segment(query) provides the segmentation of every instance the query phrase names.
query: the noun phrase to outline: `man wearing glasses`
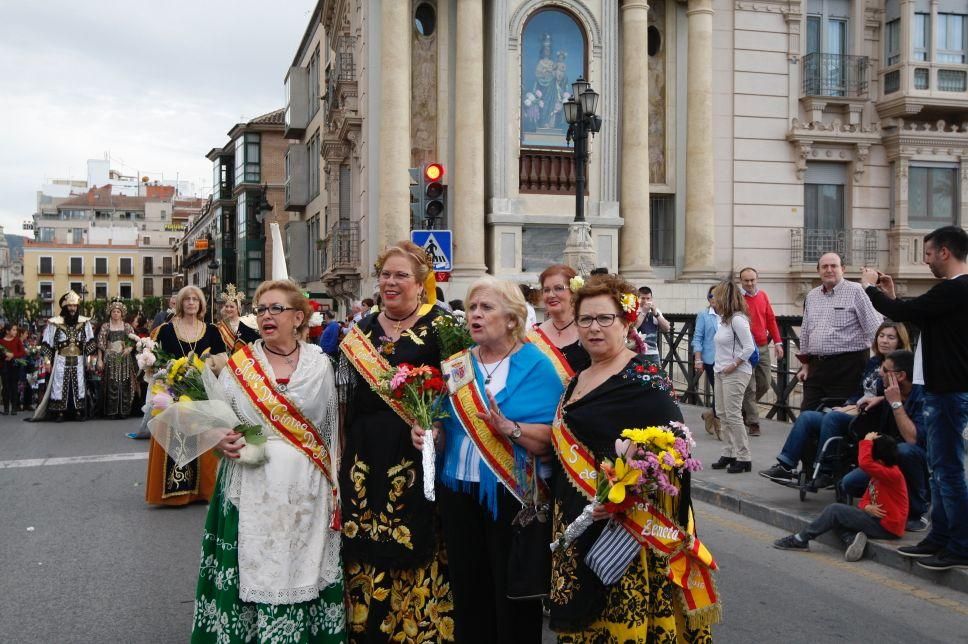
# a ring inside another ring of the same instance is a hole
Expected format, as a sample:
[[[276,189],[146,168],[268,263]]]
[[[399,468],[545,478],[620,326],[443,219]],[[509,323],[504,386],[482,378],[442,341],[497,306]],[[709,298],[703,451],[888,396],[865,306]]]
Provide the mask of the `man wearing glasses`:
[[[782,338],[776,320],[774,310],[767,294],[758,287],[758,273],[755,268],[747,267],[740,271],[739,276],[744,298],[748,309],[751,331],[754,341],[757,346],[760,357],[744,396],[743,405],[743,412],[750,436],[760,436],[758,401],[773,387],[772,366],[769,344],[773,343],[778,361],[782,360],[783,356]]]

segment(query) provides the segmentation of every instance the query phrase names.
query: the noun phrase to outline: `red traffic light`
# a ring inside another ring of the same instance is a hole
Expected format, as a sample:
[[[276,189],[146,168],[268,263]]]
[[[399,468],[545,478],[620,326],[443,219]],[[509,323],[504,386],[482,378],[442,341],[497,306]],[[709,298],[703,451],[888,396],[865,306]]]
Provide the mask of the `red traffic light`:
[[[443,165],[436,163],[430,163],[425,166],[424,173],[425,178],[430,181],[439,181],[443,176],[445,172]]]

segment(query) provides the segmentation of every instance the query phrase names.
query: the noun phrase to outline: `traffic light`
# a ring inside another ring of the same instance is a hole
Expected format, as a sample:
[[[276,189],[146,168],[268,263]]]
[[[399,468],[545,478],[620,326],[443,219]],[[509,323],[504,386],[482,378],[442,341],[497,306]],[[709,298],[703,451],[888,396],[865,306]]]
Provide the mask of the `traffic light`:
[[[446,201],[447,189],[442,180],[445,173],[444,165],[437,163],[427,163],[418,168],[410,168],[409,173],[411,181],[410,189],[411,225],[413,229],[435,229],[446,222]]]
[[[425,185],[423,210],[426,229],[437,229],[439,223],[444,220],[445,207],[445,187],[442,182],[444,174],[444,167],[438,163],[431,163],[424,166],[423,176]]]

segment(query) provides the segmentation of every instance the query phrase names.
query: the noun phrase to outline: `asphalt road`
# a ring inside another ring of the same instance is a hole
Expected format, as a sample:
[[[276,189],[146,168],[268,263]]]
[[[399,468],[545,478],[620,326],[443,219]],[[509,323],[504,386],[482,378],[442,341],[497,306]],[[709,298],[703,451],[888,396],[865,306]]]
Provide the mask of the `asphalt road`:
[[[188,637],[205,505],[152,509],[143,502],[146,444],[122,437],[136,425],[136,420],[54,424],[22,423],[19,418],[0,418],[0,642],[186,642]],[[845,563],[840,553],[818,544],[810,554],[777,551],[770,546],[781,531],[709,505],[696,504],[700,532],[722,567],[716,581],[724,600],[725,620],[713,630],[716,642],[968,642],[968,597],[871,562]],[[549,632],[544,641],[555,641]]]

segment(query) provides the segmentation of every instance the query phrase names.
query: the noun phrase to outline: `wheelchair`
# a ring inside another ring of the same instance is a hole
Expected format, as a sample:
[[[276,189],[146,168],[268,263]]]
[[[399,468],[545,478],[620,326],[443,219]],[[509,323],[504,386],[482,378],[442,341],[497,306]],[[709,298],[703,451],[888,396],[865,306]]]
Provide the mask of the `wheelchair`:
[[[815,494],[823,488],[817,486],[816,482],[822,474],[831,478],[836,500],[840,503],[851,504],[853,499],[841,489],[839,482],[849,472],[857,466],[857,445],[859,441],[857,432],[867,425],[867,414],[861,413],[851,420],[844,435],[831,437],[820,446],[819,457],[815,457],[818,447],[817,442],[819,438],[810,440],[805,446],[801,460],[801,468],[795,481],[788,485],[798,490],[800,502],[804,502],[809,494]],[[817,411],[829,413],[836,407],[844,404],[844,399],[833,399],[825,398],[818,405]]]

